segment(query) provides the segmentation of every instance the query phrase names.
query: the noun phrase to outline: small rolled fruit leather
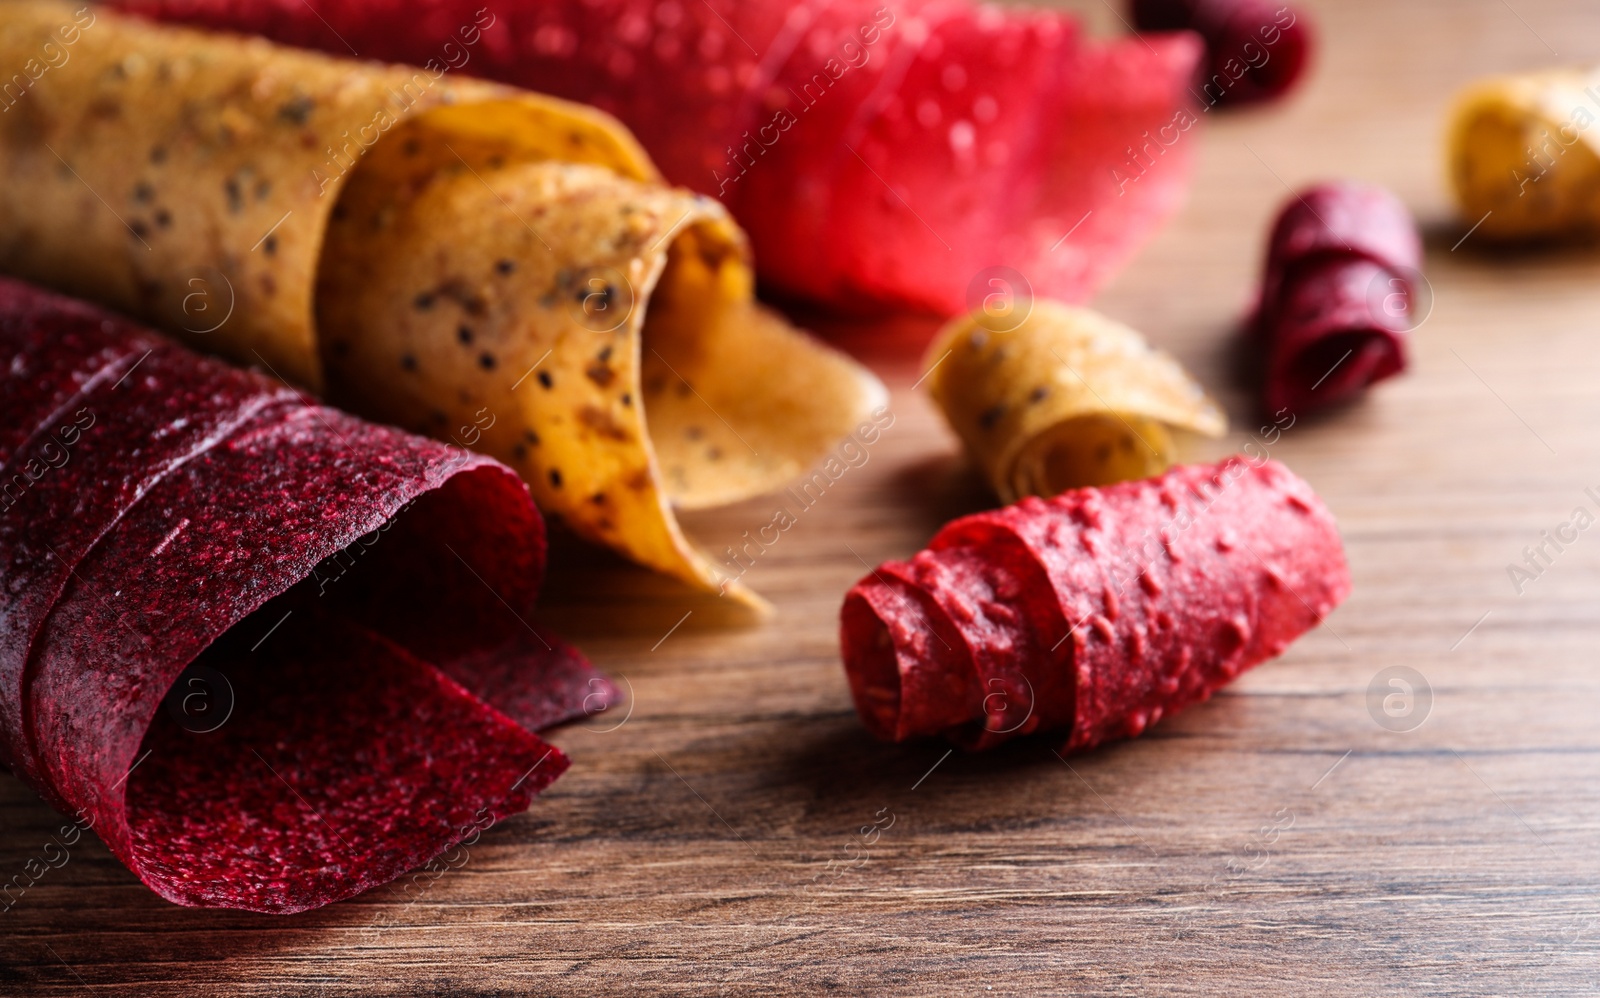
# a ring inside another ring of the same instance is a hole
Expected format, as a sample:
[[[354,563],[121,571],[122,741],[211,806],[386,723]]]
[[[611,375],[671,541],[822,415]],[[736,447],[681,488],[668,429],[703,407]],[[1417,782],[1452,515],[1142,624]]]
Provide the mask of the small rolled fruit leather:
[[[1263,357],[1263,403],[1268,412],[1300,415],[1352,399],[1379,381],[1402,372],[1407,364],[1409,332],[1419,320],[1419,295],[1427,292],[1421,273],[1422,244],[1414,220],[1404,204],[1387,189],[1368,184],[1337,182],[1314,187],[1289,198],[1272,231],[1253,334]]]
[[[1233,457],[1217,465],[1180,466],[1155,479],[1070,491],[1050,500],[1036,498],[951,522],[910,561],[884,563],[848,593],[841,611],[842,657],[858,713],[874,735],[891,741],[941,734],[968,748],[985,748],[1026,733],[1053,733],[1072,751],[1139,734],[1161,718],[1209,697],[1243,671],[1277,655],[1334,609],[1350,592],[1350,577],[1335,521],[1309,486],[1281,465]]]
[[[1224,413],[1170,355],[1150,347],[1138,332],[1088,309],[1035,299],[1026,317],[1014,328],[998,328],[981,310],[950,323],[936,338],[925,357],[930,393],[1002,501],[1011,502],[1028,495],[1051,496],[1070,488],[1155,476],[1175,461],[1174,430],[1218,437],[1227,430]]]
[[[1313,34],[1305,13],[1272,0],[1133,0],[1132,9],[1135,27],[1141,31],[1195,30],[1206,43],[1206,57],[1198,86],[1201,99],[1206,106],[1241,105],[1274,100],[1287,94],[1303,77],[1313,50]]]
[[[1516,240],[1566,236],[1600,230],[1600,135],[1594,130],[1600,114],[1600,71],[1593,68],[1561,68],[1490,78],[1473,83],[1457,98],[1448,123],[1448,153],[1453,187],[1464,225],[1475,226],[1473,238]]]

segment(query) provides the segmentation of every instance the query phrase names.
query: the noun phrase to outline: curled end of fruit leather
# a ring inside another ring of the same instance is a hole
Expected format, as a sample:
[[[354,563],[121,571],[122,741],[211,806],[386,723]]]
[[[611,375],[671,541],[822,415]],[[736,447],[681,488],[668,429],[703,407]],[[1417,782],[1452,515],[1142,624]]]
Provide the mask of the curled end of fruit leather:
[[[572,648],[526,623],[546,557],[542,521],[521,481],[495,461],[323,408],[275,382],[197,355],[107,312],[10,281],[0,285],[0,577],[0,751],[12,771],[106,846],[159,895],[179,904],[283,913],[318,907],[388,881],[520,810],[567,768],[568,759],[531,730],[603,707],[617,694]]]
[[[1493,240],[1513,241],[1555,239],[1594,233],[1600,226],[1600,139],[1595,133],[1590,94],[1600,83],[1600,66],[1562,66],[1484,78],[1469,84],[1457,98],[1448,118],[1448,150],[1454,193],[1461,210],[1462,231]]]
[[[981,311],[949,323],[927,350],[923,363],[931,396],[1003,502],[1029,495],[1051,496],[1071,488],[1149,477],[1173,465],[1177,438],[1191,434],[1219,437],[1227,430],[1225,414],[1171,356],[1152,348],[1137,331],[1090,310],[1036,299],[1025,317],[1001,319]]]
[[[1275,223],[1268,251],[1262,297],[1255,323],[1265,362],[1263,400],[1267,412],[1303,414],[1351,400],[1376,382],[1401,373],[1407,365],[1409,332],[1427,317],[1429,285],[1421,273],[1422,241],[1409,210],[1393,193],[1376,185],[1337,181],[1309,188],[1289,200]]]
[[[893,742],[940,734],[968,749],[984,749],[1024,734],[1052,733],[1070,750],[1085,750],[1108,740],[1136,736],[1165,716],[1207,698],[1245,670],[1277,655],[1334,609],[1350,592],[1349,574],[1335,521],[1309,486],[1281,465],[1233,457],[1219,464],[1181,466],[1158,478],[1068,492],[954,520],[911,560],[886,562],[852,588],[841,611],[841,641],[845,668],[860,718],[874,735]]]

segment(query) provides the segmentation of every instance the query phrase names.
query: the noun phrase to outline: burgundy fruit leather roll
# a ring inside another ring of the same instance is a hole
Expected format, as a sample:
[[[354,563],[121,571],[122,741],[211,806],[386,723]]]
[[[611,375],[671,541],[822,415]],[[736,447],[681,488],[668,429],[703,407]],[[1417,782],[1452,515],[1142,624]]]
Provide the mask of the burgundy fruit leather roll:
[[[268,379],[205,359],[109,313],[11,281],[0,281],[0,743],[5,763],[47,800],[99,834],[113,853],[160,895],[178,903],[284,913],[316,907],[389,880],[458,842],[488,817],[518,812],[568,766],[567,759],[530,730],[605,705],[615,693],[572,649],[531,630],[519,613],[536,594],[544,561],[543,522],[517,476],[496,462],[323,408]],[[7,908],[28,885],[14,880],[1,889]]]
[[[769,288],[850,310],[906,305],[948,314],[968,311],[993,290],[979,272],[1001,265],[1019,272],[1037,295],[1086,301],[1182,202],[1195,143],[1189,132],[1199,120],[1190,91],[1201,54],[1200,40],[1189,34],[1095,41],[1063,12],[943,0],[511,0],[490,5],[471,0],[118,0],[113,6],[160,19],[261,34],[284,43],[459,71],[599,106],[631,127],[670,181],[722,199],[750,234],[762,280]]]
[[[1179,467],[1158,478],[1077,490],[955,520],[909,562],[887,562],[850,590],[841,612],[843,660],[859,715],[875,736],[896,741],[941,733],[967,748],[983,748],[1032,732],[1060,732],[1068,750],[1087,749],[1110,739],[1136,736],[1160,718],[1208,697],[1243,671],[1276,655],[1344,600],[1351,586],[1336,522],[1308,485],[1275,461],[1257,465],[1237,456],[1217,465]]]
[[[1264,401],[1267,411],[1302,414],[1348,400],[1379,380],[1398,374],[1406,368],[1408,332],[1419,320],[1417,315],[1422,245],[1414,220],[1404,204],[1390,192],[1374,185],[1342,182],[1321,185],[1300,193],[1286,204],[1272,231],[1254,330],[1264,356]]]
[[[1206,106],[1251,104],[1283,97],[1302,77],[1310,60],[1313,43],[1312,30],[1303,12],[1272,0],[1134,0],[1132,7],[1135,27],[1141,31],[1195,30],[1206,43],[1206,60],[1199,84],[1201,102]]]

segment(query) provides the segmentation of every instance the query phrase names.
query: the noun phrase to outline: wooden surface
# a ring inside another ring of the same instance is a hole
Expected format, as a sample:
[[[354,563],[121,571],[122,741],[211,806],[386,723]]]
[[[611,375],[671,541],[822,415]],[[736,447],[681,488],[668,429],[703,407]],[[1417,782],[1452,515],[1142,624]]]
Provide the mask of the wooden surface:
[[[1600,529],[1582,535],[1519,597],[1505,569],[1600,487],[1600,257],[1594,247],[1500,256],[1462,237],[1442,188],[1442,108],[1457,85],[1487,71],[1600,58],[1600,11],[1580,0],[1334,0],[1312,4],[1324,42],[1312,85],[1287,104],[1214,122],[1202,136],[1198,179],[1186,211],[1098,302],[1104,310],[1149,332],[1224,397],[1237,423],[1229,448],[1249,438],[1248,400],[1230,377],[1232,326],[1250,293],[1267,222],[1292,185],[1339,174],[1388,183],[1429,223],[1433,312],[1416,335],[1413,373],[1336,418],[1298,424],[1272,452],[1315,484],[1341,521],[1355,577],[1355,595],[1323,627],[1207,704],[1164,722],[1144,738],[1063,762],[1040,740],[969,758],[937,744],[880,746],[856,722],[837,660],[836,615],[842,592],[874,562],[914,552],[942,521],[986,502],[924,398],[911,391],[925,322],[862,326],[855,342],[893,387],[894,428],[747,576],[779,615],[762,627],[730,629],[722,607],[580,549],[558,560],[542,613],[633,690],[632,709],[557,733],[575,766],[534,808],[487,833],[465,863],[407,901],[388,889],[288,919],[188,910],[165,904],[89,840],[0,919],[0,994],[108,992],[131,982],[139,994],[753,994],[787,992],[974,994],[1594,994],[1600,961],[1600,733]],[[59,822],[21,783],[0,778],[0,871],[20,870]],[[1387,731],[1368,713],[1367,688],[1382,668],[1416,669],[1433,693],[1426,721],[1411,731]],[[696,535],[715,549],[771,520],[774,500],[689,518]],[[1112,26],[1108,7],[1081,5],[1100,28]]]

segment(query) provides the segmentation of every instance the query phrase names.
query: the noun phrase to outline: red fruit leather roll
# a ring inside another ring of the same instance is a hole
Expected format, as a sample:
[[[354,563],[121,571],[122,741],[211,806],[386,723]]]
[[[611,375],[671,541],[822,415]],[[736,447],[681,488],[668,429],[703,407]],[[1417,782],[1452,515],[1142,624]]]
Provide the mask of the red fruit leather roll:
[[[1302,414],[1348,400],[1376,382],[1405,370],[1408,332],[1417,322],[1417,294],[1424,289],[1420,271],[1422,244],[1414,220],[1402,202],[1384,187],[1341,181],[1304,190],[1288,202],[1273,227],[1255,326],[1264,357],[1264,400],[1267,411]]]
[[[487,7],[475,0],[119,0],[113,6],[160,19],[262,34],[282,42],[469,73],[599,106],[617,115],[640,139],[670,181],[722,198],[751,236],[761,279],[771,289],[852,311],[904,305],[953,315],[976,307],[967,290],[983,269],[1003,265],[1021,273],[1035,293],[1076,302],[1089,298],[1178,206],[1186,189],[1197,117],[1189,93],[1202,52],[1198,39],[1188,34],[1104,41],[1085,38],[1069,14],[947,0],[711,0],[512,0]]]
[[[178,903],[284,913],[319,906],[391,879],[462,840],[486,818],[520,811],[567,766],[566,758],[529,729],[607,706],[616,693],[569,647],[532,630],[518,612],[536,593],[544,560],[543,524],[522,482],[497,462],[325,409],[267,379],[205,359],[108,313],[11,281],[0,281],[0,754],[16,774],[102,839],[151,889]],[[14,881],[0,890],[7,908],[27,886]]]
[[[1070,750],[1086,749],[1111,739],[1136,736],[1160,718],[1208,697],[1244,670],[1277,655],[1340,603],[1351,588],[1336,522],[1307,484],[1273,461],[1257,465],[1237,456],[1219,464],[1177,467],[1159,478],[1077,490],[955,520],[908,563],[886,562],[850,591],[841,612],[843,660],[859,715],[875,735],[897,741],[940,733],[969,748],[985,748],[1021,734],[1056,731]]]
[[[1205,65],[1198,84],[1204,106],[1238,105],[1268,101],[1285,95],[1302,77],[1309,61],[1313,42],[1310,25],[1303,12],[1270,0],[1134,0],[1132,7],[1135,27],[1141,31],[1195,30],[1204,40],[1206,49]]]

